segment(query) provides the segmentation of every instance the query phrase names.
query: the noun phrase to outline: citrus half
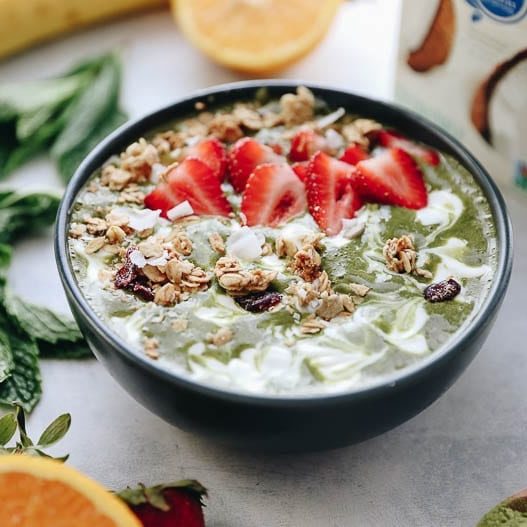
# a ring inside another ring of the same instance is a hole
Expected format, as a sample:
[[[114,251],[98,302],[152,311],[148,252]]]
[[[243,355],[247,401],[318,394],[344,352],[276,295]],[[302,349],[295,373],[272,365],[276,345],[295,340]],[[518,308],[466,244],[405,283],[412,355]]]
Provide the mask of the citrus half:
[[[22,455],[8,455],[0,457],[0,526],[8,527],[141,527],[140,522],[122,501],[97,483],[72,468],[53,460]]]
[[[229,67],[242,71],[260,74],[279,69],[300,58],[312,49],[326,34],[334,17],[341,0],[172,0],[172,9],[183,33],[200,49],[214,60]]]

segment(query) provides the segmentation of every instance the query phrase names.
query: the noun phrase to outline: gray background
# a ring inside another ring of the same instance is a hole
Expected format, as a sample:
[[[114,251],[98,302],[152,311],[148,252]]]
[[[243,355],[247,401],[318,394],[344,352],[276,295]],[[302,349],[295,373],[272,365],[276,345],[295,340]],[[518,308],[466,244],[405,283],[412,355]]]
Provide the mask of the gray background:
[[[44,397],[28,423],[36,433],[57,414],[68,410],[73,416],[72,430],[55,452],[71,452],[70,463],[114,489],[140,481],[152,483],[187,477],[197,478],[210,489],[206,517],[210,527],[349,526],[471,526],[494,503],[527,485],[525,455],[526,363],[525,356],[527,279],[527,197],[508,192],[507,197],[516,232],[515,265],[511,286],[493,331],[480,354],[455,386],[428,410],[396,430],[359,445],[330,452],[296,456],[258,455],[229,450],[173,428],[142,408],[119,387],[96,361],[43,363]],[[1,81],[36,78],[65,68],[72,60],[111,47],[120,46],[125,60],[124,104],[132,116],[141,115],[199,87],[241,78],[209,63],[181,38],[166,12],[141,16],[95,28],[19,56],[0,65]],[[389,98],[398,5],[396,0],[358,0],[345,4],[329,38],[312,55],[282,75],[329,83],[378,97]],[[54,265],[50,235],[19,244],[10,276],[15,289],[27,298],[67,311]],[[38,160],[11,177],[6,184],[22,187],[60,187],[57,177],[46,160]]]

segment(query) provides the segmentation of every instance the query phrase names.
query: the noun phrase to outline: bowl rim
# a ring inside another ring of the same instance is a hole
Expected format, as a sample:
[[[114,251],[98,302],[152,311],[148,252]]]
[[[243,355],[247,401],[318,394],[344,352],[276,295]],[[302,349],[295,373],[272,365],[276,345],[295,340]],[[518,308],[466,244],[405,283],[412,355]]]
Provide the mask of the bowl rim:
[[[443,361],[448,361],[455,354],[463,352],[464,342],[470,341],[490,323],[506,292],[512,269],[512,227],[504,199],[496,184],[485,169],[469,150],[447,132],[421,115],[399,105],[363,96],[334,86],[289,79],[273,80],[244,81],[222,84],[196,91],[154,111],[127,122],[108,136],[91,151],[76,170],[66,189],[58,211],[54,239],[56,262],[61,280],[68,297],[85,323],[112,347],[112,353],[117,352],[136,366],[163,380],[203,395],[247,405],[282,407],[310,407],[322,404],[330,405],[353,398],[361,399],[380,395],[395,388],[413,384]],[[335,93],[353,99],[355,105],[369,104],[389,113],[402,115],[406,121],[417,125],[444,143],[457,159],[471,174],[481,188],[490,206],[494,220],[496,235],[497,264],[492,284],[478,311],[454,337],[440,348],[410,366],[384,376],[371,383],[344,391],[332,393],[280,394],[261,394],[229,389],[195,380],[173,371],[157,366],[155,362],[131,349],[115,332],[98,317],[85,298],[76,281],[69,256],[68,245],[68,227],[71,208],[79,191],[93,172],[92,166],[95,160],[108,158],[115,153],[111,145],[125,134],[142,129],[134,138],[171,120],[165,116],[170,113],[177,114],[179,106],[197,103],[205,98],[226,92],[232,93],[232,101],[241,100],[242,96],[236,97],[237,92],[266,87],[272,87],[278,90],[294,90],[300,85],[308,87],[315,92]]]

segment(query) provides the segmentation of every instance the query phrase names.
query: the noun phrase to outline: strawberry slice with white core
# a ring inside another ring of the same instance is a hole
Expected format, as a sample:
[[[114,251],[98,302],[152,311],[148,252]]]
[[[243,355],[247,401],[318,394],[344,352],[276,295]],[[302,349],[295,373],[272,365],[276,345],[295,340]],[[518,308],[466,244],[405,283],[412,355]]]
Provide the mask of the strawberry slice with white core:
[[[195,158],[187,158],[166,173],[165,180],[157,188],[145,197],[145,206],[152,209],[161,209],[163,217],[167,217],[167,213],[186,200],[196,215],[215,215],[228,216],[231,211],[231,207],[221,189],[220,181],[205,163]]]
[[[307,183],[306,182],[309,211],[321,229],[329,235],[337,235],[342,228],[342,220],[346,218],[353,218],[356,212],[362,205],[362,201],[354,187],[353,179],[355,168],[322,152],[317,152],[309,163]]]
[[[325,138],[309,128],[299,129],[294,136],[291,141],[289,156],[290,160],[296,162],[307,161],[319,150],[325,150],[327,147],[327,142]]]
[[[230,180],[236,192],[241,193],[245,188],[249,177],[257,166],[266,163],[279,163],[284,162],[284,158],[276,153],[271,147],[261,143],[253,138],[246,137],[239,140],[234,144],[230,152],[229,159],[229,166]]]
[[[426,163],[431,166],[437,166],[440,162],[440,158],[438,152],[435,150],[418,144],[410,140],[404,136],[392,130],[380,130],[373,135],[376,138],[379,145],[389,148],[398,148],[405,151],[414,157]]]
[[[241,211],[245,214],[248,226],[263,225],[275,227],[304,212],[306,208],[306,197],[304,184],[299,179],[287,163],[267,163],[257,167],[250,176],[242,196]]]
[[[205,163],[213,172],[216,177],[221,181],[224,179],[227,167],[227,155],[223,144],[216,138],[208,138],[200,141],[186,150],[186,157],[191,157],[196,158]]]
[[[364,197],[375,202],[415,209],[426,207],[428,200],[427,191],[425,186],[423,174],[413,157],[404,150],[398,148],[384,149],[372,158],[357,163],[354,179],[356,186]]]

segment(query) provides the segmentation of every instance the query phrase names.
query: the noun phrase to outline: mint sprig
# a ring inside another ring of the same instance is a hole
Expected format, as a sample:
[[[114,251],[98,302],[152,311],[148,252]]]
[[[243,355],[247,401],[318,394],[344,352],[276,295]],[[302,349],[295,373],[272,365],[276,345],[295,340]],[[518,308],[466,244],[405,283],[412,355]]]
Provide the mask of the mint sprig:
[[[96,143],[126,120],[126,116],[119,108],[118,102],[121,79],[121,65],[115,54],[110,53],[84,62],[62,75],[54,78],[0,86],[0,177],[4,177],[39,153],[49,151],[64,181],[68,181],[80,162]]]
[[[46,427],[35,444],[29,436],[26,429],[26,418],[24,410],[20,405],[14,404],[14,412],[9,413],[0,418],[0,454],[25,454],[51,458],[53,457],[42,450],[51,446],[59,441],[65,436],[69,429],[71,424],[71,417],[69,413],[63,414],[58,417]],[[52,458],[62,462],[67,460],[69,456],[68,455]],[[13,439],[18,430],[18,437],[13,445],[7,446]]]

